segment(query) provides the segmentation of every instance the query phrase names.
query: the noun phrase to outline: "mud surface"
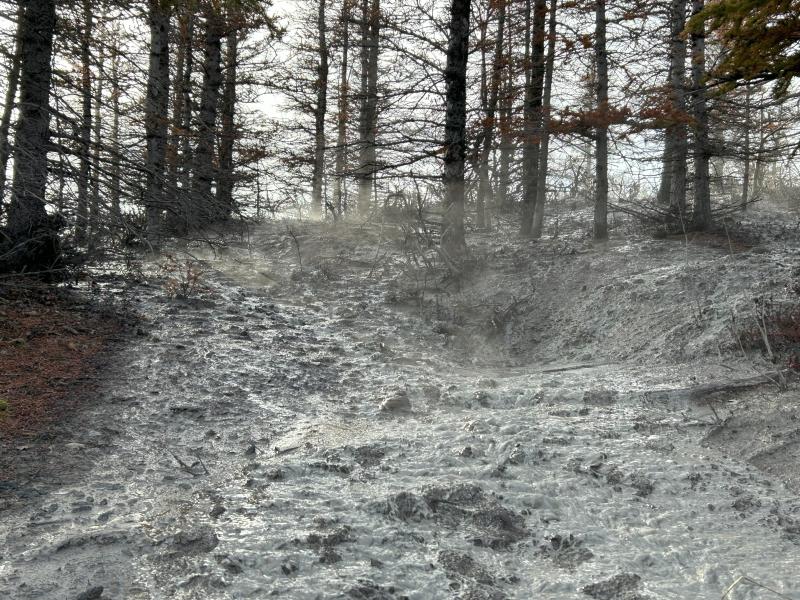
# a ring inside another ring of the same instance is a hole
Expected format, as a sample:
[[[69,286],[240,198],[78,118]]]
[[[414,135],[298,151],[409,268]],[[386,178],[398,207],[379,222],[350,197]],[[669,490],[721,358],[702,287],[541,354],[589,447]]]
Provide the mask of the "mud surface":
[[[518,328],[535,316],[498,299],[467,312],[477,287],[443,288],[438,298],[421,298],[412,285],[415,262],[387,232],[375,229],[346,243],[308,227],[291,235],[274,225],[220,254],[203,256],[203,287],[188,300],[168,300],[161,286],[139,286],[135,292],[144,321],[140,335],[126,344],[94,403],[80,416],[83,426],[48,443],[47,463],[63,467],[60,477],[4,483],[0,554],[0,597],[17,599],[296,598],[604,598],[716,598],[741,574],[800,599],[800,505],[796,462],[799,426],[796,388],[780,393],[770,383],[709,400],[686,392],[699,385],[755,376],[759,369],[730,355],[693,355],[691,361],[622,359],[625,347],[594,343],[534,359],[557,345],[522,347]],[[592,251],[564,254],[562,268],[604,275],[598,264],[641,260],[641,247],[619,245],[617,259]],[[641,267],[644,290],[681,246],[654,241],[652,273]],[[565,284],[535,276],[539,306],[554,306]],[[724,249],[704,248],[699,256],[706,263],[763,259],[757,252],[739,260]],[[763,590],[741,585],[730,598],[763,598]],[[539,261],[532,271],[555,268]]]

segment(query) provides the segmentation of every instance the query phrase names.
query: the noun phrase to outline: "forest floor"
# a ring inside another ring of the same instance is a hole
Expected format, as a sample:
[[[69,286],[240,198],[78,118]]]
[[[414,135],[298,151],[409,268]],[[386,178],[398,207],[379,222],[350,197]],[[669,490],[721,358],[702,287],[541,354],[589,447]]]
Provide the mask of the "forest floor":
[[[657,238],[631,227],[618,227],[607,244],[592,245],[579,226],[541,242],[520,242],[504,222],[491,232],[471,232],[470,270],[455,278],[442,267],[436,253],[409,224],[329,225],[293,222],[264,224],[212,250],[194,246],[158,263],[141,263],[142,274],[95,272],[92,289],[121,313],[136,308],[138,333],[112,344],[94,391],[48,434],[27,440],[4,433],[4,463],[19,465],[0,485],[0,597],[17,599],[428,598],[658,599],[717,598],[741,576],[749,576],[727,597],[738,600],[777,597],[753,581],[800,600],[800,399],[793,373],[800,330],[796,323],[798,225],[763,209],[713,235]]]

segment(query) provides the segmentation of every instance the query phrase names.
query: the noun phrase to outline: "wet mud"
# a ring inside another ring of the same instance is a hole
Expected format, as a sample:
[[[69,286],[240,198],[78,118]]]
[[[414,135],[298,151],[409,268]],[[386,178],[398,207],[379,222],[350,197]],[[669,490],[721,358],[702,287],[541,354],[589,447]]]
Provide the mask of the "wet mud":
[[[720,441],[734,421],[718,422],[764,393],[777,398],[772,388],[747,393],[718,409],[667,392],[703,382],[730,380],[730,365],[714,360],[655,364],[552,356],[546,364],[496,352],[492,342],[468,355],[444,318],[430,319],[431,306],[398,301],[398,279],[407,259],[383,245],[384,233],[371,233],[378,241],[340,248],[313,230],[300,237],[301,268],[293,238],[268,229],[223,254],[202,256],[203,284],[188,300],[169,299],[160,285],[136,288],[142,333],[125,342],[92,403],[80,415],[81,426],[50,441],[48,459],[65,466],[59,480],[33,479],[1,491],[6,504],[0,527],[0,597],[24,600],[95,598],[123,599],[326,598],[598,599],[714,598],[742,574],[793,597],[800,597],[800,500],[786,470],[764,468],[758,456],[778,447],[764,443],[752,457]],[[740,586],[731,598],[760,598],[758,589]],[[796,442],[787,425],[777,443]]]

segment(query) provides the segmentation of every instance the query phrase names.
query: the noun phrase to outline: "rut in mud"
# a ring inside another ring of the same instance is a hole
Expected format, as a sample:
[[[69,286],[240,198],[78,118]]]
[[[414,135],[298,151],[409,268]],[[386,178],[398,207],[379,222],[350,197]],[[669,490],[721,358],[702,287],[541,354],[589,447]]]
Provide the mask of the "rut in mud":
[[[791,597],[800,597],[800,507],[792,467],[778,464],[800,444],[796,394],[762,386],[725,399],[715,408],[683,392],[696,384],[754,375],[745,364],[715,357],[687,362],[635,360],[620,346],[602,353],[599,340],[549,342],[526,354],[514,327],[533,316],[508,310],[518,299],[469,311],[470,284],[462,291],[464,317],[454,318],[455,304],[412,302],[396,282],[408,263],[383,231],[373,231],[341,253],[320,251],[331,242],[309,225],[300,240],[268,229],[220,257],[206,257],[202,290],[186,301],[168,300],[160,287],[136,287],[143,334],[125,344],[96,401],[83,411],[71,437],[57,438],[46,460],[62,468],[57,481],[39,478],[6,484],[0,564],[0,597],[25,599],[104,598],[553,598],[714,598],[743,573]],[[666,271],[668,242],[657,242],[650,267],[639,267],[635,302],[659,301],[644,295]],[[586,271],[584,261],[599,261],[554,245],[552,262],[531,269]],[[743,432],[753,425],[747,416],[758,404],[763,433],[746,442],[717,418],[734,414]],[[543,278],[533,300],[552,311],[563,291]],[[704,249],[704,261],[737,264],[724,250]],[[740,586],[731,598],[762,598],[757,588]],[[624,246],[617,249],[622,264],[642,250]],[[758,445],[763,465],[736,447]],[[570,342],[570,353],[539,355]],[[751,252],[745,260],[761,261],[764,255]]]

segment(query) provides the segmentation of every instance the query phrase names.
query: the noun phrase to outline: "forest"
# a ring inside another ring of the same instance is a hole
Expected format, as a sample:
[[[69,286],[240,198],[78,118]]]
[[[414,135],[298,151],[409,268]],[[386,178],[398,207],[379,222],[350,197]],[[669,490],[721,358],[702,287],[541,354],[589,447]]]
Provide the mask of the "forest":
[[[800,26],[799,0],[0,0],[0,354],[0,597],[23,600],[295,598],[409,599],[800,599]]]

